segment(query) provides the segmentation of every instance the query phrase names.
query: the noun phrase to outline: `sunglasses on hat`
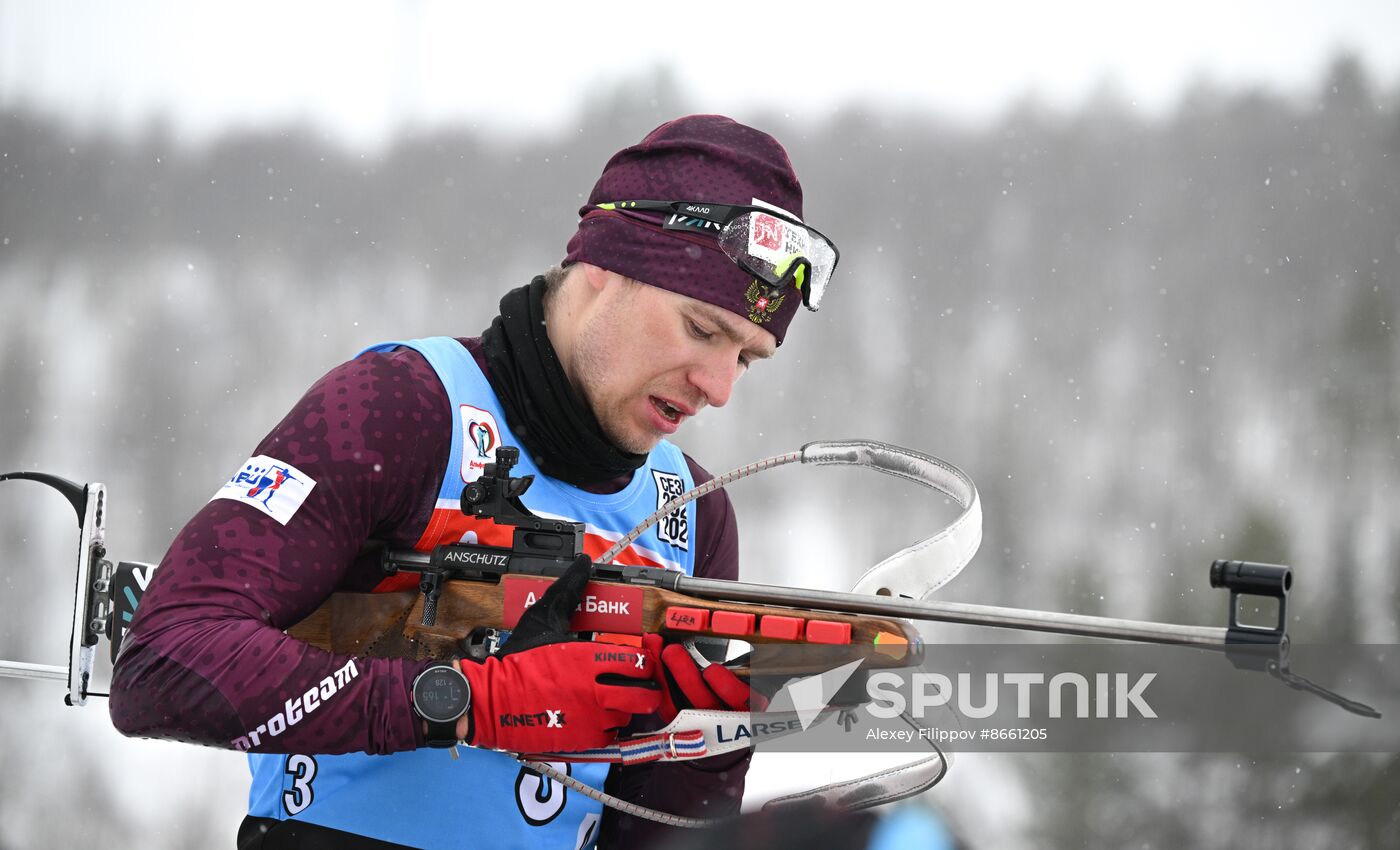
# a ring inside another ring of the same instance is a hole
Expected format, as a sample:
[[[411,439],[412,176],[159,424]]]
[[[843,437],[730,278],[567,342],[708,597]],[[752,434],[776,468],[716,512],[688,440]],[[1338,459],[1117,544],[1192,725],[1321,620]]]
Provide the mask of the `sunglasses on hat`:
[[[801,293],[804,305],[811,311],[818,310],[839,259],[839,250],[824,234],[783,212],[763,206],[717,204],[704,202],[635,200],[596,204],[602,210],[653,212],[664,213],[663,229],[709,233],[716,236],[721,248],[741,269],[773,286],[791,285]]]

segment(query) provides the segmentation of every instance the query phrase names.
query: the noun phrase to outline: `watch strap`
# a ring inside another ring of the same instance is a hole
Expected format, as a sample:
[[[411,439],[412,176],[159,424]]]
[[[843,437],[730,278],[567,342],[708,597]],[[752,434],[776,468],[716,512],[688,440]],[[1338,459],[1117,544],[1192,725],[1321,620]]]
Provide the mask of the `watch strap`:
[[[427,726],[426,747],[445,748],[456,746],[458,742],[456,734],[457,720],[445,721],[424,720]]]

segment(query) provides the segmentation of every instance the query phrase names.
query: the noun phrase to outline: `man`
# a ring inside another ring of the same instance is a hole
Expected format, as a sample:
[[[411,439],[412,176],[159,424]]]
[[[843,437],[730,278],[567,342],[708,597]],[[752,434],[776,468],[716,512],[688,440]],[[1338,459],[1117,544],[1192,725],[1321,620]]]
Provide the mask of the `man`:
[[[773,355],[800,303],[815,309],[838,257],[827,239],[801,223],[801,190],[786,153],[773,138],[721,116],[689,116],[663,125],[607,163],[559,268],[502,298],[500,314],[480,339],[441,338],[375,346],[322,377],[177,537],[141,604],[116,666],[111,697],[112,720],[123,733],[249,750],[253,782],[239,847],[512,847],[649,846],[660,835],[653,824],[603,811],[596,801],[539,778],[504,752],[561,752],[607,745],[635,717],[659,713],[663,722],[680,707],[744,708],[748,690],[718,664],[702,673],[682,647],[652,641],[624,653],[595,651],[595,643],[513,635],[497,658],[440,665],[402,659],[352,658],[318,650],[283,633],[336,591],[401,590],[405,577],[382,575],[372,544],[419,548],[485,538],[492,529],[457,508],[463,485],[478,478],[500,444],[523,449],[515,474],[537,476],[522,501],[535,512],[586,523],[585,552],[594,558],[664,502],[711,476],[664,439],[707,406],[721,407],[751,362]],[[731,757],[624,769],[572,763],[571,774],[626,798],[672,812],[718,815],[737,811],[747,761]],[[617,560],[728,580],[737,577],[737,538],[732,505],[720,490],[676,512],[628,547]],[[415,682],[427,674],[452,678],[468,696],[460,715],[434,719],[415,702]],[[434,748],[461,740],[472,745],[454,759]]]

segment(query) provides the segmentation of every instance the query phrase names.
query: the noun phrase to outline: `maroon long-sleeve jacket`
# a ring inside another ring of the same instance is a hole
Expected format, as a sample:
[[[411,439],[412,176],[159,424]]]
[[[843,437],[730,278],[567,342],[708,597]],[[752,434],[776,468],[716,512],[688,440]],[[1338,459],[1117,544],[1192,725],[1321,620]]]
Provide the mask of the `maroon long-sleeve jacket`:
[[[430,518],[451,443],[452,418],[447,395],[431,366],[417,352],[401,348],[389,353],[366,353],[333,369],[318,381],[253,451],[291,464],[318,482],[287,524],[223,498],[206,503],[177,535],[140,604],[115,669],[110,702],[112,721],[123,734],[227,747],[294,697],[344,666],[349,659],[316,648],[283,634],[336,591],[370,592],[384,578],[372,541],[406,549],[419,540]],[[394,752],[422,745],[422,727],[411,705],[411,681],[428,664],[408,660],[356,658],[357,674],[331,699],[276,738],[266,738],[256,751],[297,753]],[[609,788],[622,796],[672,812],[736,812],[748,760],[729,758],[615,770]],[[737,528],[729,499],[721,489],[697,502],[697,577],[737,578]],[[657,838],[653,825],[609,813],[602,839],[605,846],[642,846]],[[478,338],[463,341],[485,373],[486,366]],[[697,484],[712,477],[687,457]]]

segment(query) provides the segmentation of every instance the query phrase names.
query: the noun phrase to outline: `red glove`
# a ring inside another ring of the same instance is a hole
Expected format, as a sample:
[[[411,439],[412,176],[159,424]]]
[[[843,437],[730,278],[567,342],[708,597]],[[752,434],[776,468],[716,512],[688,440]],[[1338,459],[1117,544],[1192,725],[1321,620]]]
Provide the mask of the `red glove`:
[[[541,753],[583,750],[610,745],[635,714],[647,715],[658,711],[663,693],[655,684],[656,656],[644,650],[601,643],[572,641],[545,645],[502,657],[490,657],[481,665],[463,661],[461,667],[471,686],[471,745],[524,753]]]
[[[463,661],[461,667],[471,686],[470,731],[457,727],[471,745],[524,753],[579,751],[612,744],[634,715],[647,715],[658,711],[663,693],[656,683],[657,657],[647,650],[579,640],[568,631],[568,621],[584,595],[593,565],[583,554],[522,615],[500,653],[479,664]]]
[[[670,723],[680,710],[689,709],[748,711],[755,707],[761,710],[766,707],[766,700],[750,689],[749,685],[721,664],[712,662],[702,670],[685,646],[679,643],[666,644],[660,634],[643,635],[643,650],[661,659],[656,675],[662,693],[660,713],[661,721]]]

